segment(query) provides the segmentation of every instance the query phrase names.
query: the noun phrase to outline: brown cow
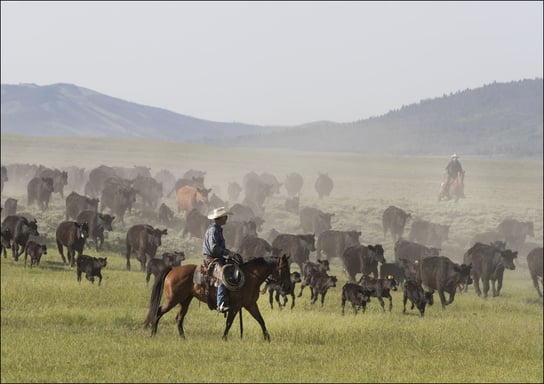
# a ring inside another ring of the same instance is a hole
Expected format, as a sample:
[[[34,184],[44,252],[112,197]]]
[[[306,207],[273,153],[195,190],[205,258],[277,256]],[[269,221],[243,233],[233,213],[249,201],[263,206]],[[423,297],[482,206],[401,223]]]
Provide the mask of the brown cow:
[[[178,189],[176,193],[176,200],[178,212],[183,212],[186,214],[190,212],[191,210],[196,209],[203,214],[207,214],[208,208],[208,195],[212,188],[208,189],[199,187],[190,186],[186,185]]]

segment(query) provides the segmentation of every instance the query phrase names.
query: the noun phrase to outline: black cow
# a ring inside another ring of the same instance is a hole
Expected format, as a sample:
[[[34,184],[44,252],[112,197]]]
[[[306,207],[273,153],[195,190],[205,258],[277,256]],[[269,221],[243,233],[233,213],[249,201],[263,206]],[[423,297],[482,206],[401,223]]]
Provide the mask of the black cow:
[[[243,187],[245,194],[243,201],[242,200],[243,205],[250,207],[257,215],[261,216],[264,212],[264,203],[267,197],[271,196],[273,193],[274,185],[261,179],[261,177],[254,172],[251,172],[243,176]]]
[[[145,224],[137,224],[139,225],[134,225],[128,229],[126,237],[126,269],[130,271],[130,257],[133,251],[137,253],[137,258],[141,264],[141,271],[145,271],[148,255],[150,260],[155,257],[157,249],[162,244],[161,239],[163,235],[167,235],[167,229],[162,230]]]
[[[416,280],[433,292],[437,290],[444,310],[446,305],[452,304],[458,287],[473,283],[470,274],[471,266],[463,264],[459,265],[448,258],[444,256],[433,256],[425,258],[420,262]],[[449,294],[449,300],[445,299],[445,292]]]
[[[328,260],[322,260],[318,259],[316,263],[309,261],[303,264],[302,275],[303,279],[298,297],[301,297],[304,287],[310,285],[311,280],[314,275],[323,274],[330,270],[330,265]]]
[[[204,215],[196,208],[194,208],[187,214],[184,227],[182,232],[182,236],[185,237],[189,234],[190,236],[195,237],[202,240],[207,229],[210,224],[210,220]]]
[[[174,187],[176,182],[176,178],[172,173],[172,172],[166,169],[161,169],[155,174],[154,179],[161,183],[163,192],[170,191],[166,196],[170,197],[172,192],[174,192]]]
[[[303,178],[300,174],[296,172],[292,172],[287,175],[285,179],[284,185],[286,190],[289,197],[292,197],[299,196],[303,185]]]
[[[85,273],[86,279],[93,283],[94,283],[95,277],[99,277],[98,284],[100,286],[102,279],[101,269],[107,266],[107,258],[101,258],[93,257],[86,255],[80,254],[77,258],[77,281],[81,283],[81,277],[82,273]]]
[[[380,267],[380,278],[385,278],[390,275],[392,275],[400,286],[402,286],[405,280],[409,278],[415,278],[417,273],[416,264],[404,259],[400,259],[398,262],[390,263],[382,263]]]
[[[273,252],[271,244],[263,238],[249,236],[247,237],[243,238],[239,248],[238,253],[241,254],[246,262],[250,260],[258,257],[262,257],[267,258],[271,257]]]
[[[395,242],[402,237],[407,220],[411,219],[411,214],[395,206],[390,206],[385,209],[382,217],[382,221],[384,237],[385,238],[387,231],[390,231],[392,238],[393,242]]]
[[[543,247],[537,247],[530,251],[527,256],[527,263],[532,281],[534,286],[540,298],[544,297],[540,289],[539,284],[539,280],[542,286],[543,276]]]
[[[533,222],[529,221],[523,222],[510,218],[505,219],[498,225],[497,230],[500,235],[504,237],[509,247],[515,249],[519,250],[524,243],[527,236],[534,237],[534,226]]]
[[[326,213],[317,208],[309,207],[304,207],[300,209],[300,221],[303,232],[308,233],[314,233],[317,237],[323,232],[331,229],[331,220],[335,213]]]
[[[154,209],[156,209],[158,205],[159,200],[163,195],[163,188],[161,184],[151,176],[146,176],[138,175],[133,181],[132,185],[142,199],[142,205],[144,209],[147,207]]]
[[[50,177],[35,177],[29,181],[27,185],[27,205],[30,206],[35,202],[42,211],[48,208],[49,201],[54,188],[53,179]]]
[[[348,300],[352,305],[355,315],[357,315],[358,309],[362,309],[363,313],[366,311],[366,304],[370,301],[371,293],[358,284],[346,282],[342,289],[341,303],[342,311],[342,315],[344,315],[345,309],[345,304]]]
[[[437,248],[441,247],[443,242],[448,240],[449,228],[451,227],[448,225],[439,224],[424,220],[417,220],[412,223],[409,235],[409,240],[417,242],[424,245]]]
[[[398,239],[394,246],[395,261],[400,261],[398,260],[404,259],[414,263],[421,261],[423,258],[431,256],[439,256],[440,250],[439,248],[430,247],[414,242],[402,239]]]
[[[100,212],[102,213],[106,207],[110,209],[113,214],[118,217],[120,222],[124,224],[124,215],[127,210],[130,212],[132,205],[136,200],[136,196],[137,190],[121,182],[117,183],[113,182],[106,182],[100,198]]]
[[[291,309],[293,309],[295,302],[295,296],[294,294],[296,283],[301,282],[301,277],[300,273],[295,271],[290,274],[290,280],[291,284],[288,289],[283,288],[280,283],[269,277],[265,280],[265,285],[261,292],[263,295],[267,290],[269,293],[269,302],[272,310],[273,308],[273,300],[274,296],[277,303],[280,309],[284,307],[288,301],[287,295],[290,295],[292,299]],[[280,295],[283,299],[283,303],[280,302]]]
[[[8,174],[7,169],[5,166],[1,166],[0,169],[0,192],[2,192],[4,187],[4,183],[9,180],[8,178]]]
[[[99,199],[95,198],[90,198],[86,196],[81,195],[75,192],[71,192],[66,198],[66,211],[65,218],[66,220],[73,219],[77,219],[79,213],[85,210],[89,210],[97,212],[98,208]]]
[[[104,230],[113,231],[112,223],[115,217],[108,214],[102,214],[97,212],[93,210],[85,210],[80,212],[76,218],[77,223],[88,223],[88,230],[89,234],[88,238],[94,242],[96,252],[100,251],[104,242]],[[87,242],[88,247],[90,248],[90,244]]]
[[[10,249],[11,247],[12,234],[11,234],[10,230],[6,229],[2,229],[0,232],[0,252],[3,253],[4,257],[7,257],[6,253],[6,249]]]
[[[10,215],[16,215],[17,207],[18,200],[11,198],[7,198],[4,203],[4,206],[2,212],[3,217],[6,217]]]
[[[336,287],[337,280],[337,276],[329,276],[326,272],[321,274],[315,274],[311,277],[309,286],[311,291],[311,304],[313,304],[318,300],[318,296],[321,295],[321,306],[325,305],[324,304],[324,300],[329,288]]]
[[[300,271],[302,272],[303,268],[303,264],[309,261],[310,252],[315,251],[315,234],[279,234],[272,243],[272,248],[279,252],[275,255],[285,254],[288,256],[290,264],[295,263],[298,265]]]
[[[471,246],[477,243],[489,244],[496,241],[506,241],[505,237],[497,231],[486,231],[484,232],[476,233],[472,238],[470,242],[470,246]]]
[[[319,174],[314,185],[315,189],[318,194],[319,199],[323,199],[322,198],[330,195],[334,186],[333,180],[327,175],[329,174],[320,173]]]
[[[233,202],[238,201],[239,196],[242,191],[242,187],[236,182],[229,182],[228,185],[227,192],[229,201]]]
[[[53,192],[59,193],[61,198],[64,198],[63,190],[65,185],[67,185],[68,181],[68,175],[66,171],[62,171],[58,169],[53,169],[45,167],[40,166],[36,174],[36,177],[50,177],[53,181]]]
[[[89,173],[89,179],[84,188],[85,195],[93,197],[99,197],[104,187],[105,183],[108,178],[117,176],[115,171],[112,167],[101,165],[99,167],[92,169]]]
[[[342,260],[345,273],[349,276],[349,280],[353,282],[358,273],[365,275],[373,274],[376,279],[378,276],[378,263],[385,263],[384,252],[382,245],[377,244],[373,246],[371,245],[366,246],[360,245],[349,247],[345,250],[342,256]]]
[[[360,245],[359,238],[362,232],[352,230],[350,231],[326,230],[319,235],[316,246],[316,255],[319,260],[324,252],[328,261],[335,257],[341,258],[344,252],[348,247]]]
[[[25,249],[25,259],[24,257],[25,264],[25,269],[27,264],[27,257],[30,256],[30,268],[34,265],[38,266],[40,262],[42,255],[47,254],[47,248],[45,244],[40,244],[31,240],[26,243]]]
[[[479,281],[481,278],[483,285],[483,293],[486,298],[489,290],[489,283],[491,280],[492,292],[493,297],[499,296],[503,281],[503,276],[505,268],[512,270],[516,269],[513,260],[517,255],[517,251],[513,252],[508,249],[504,249],[504,243],[500,243],[500,247],[493,244],[487,244],[477,243],[464,254],[463,264],[472,265],[471,272],[471,276],[474,283],[475,291],[479,297],[482,293],[479,286]]]
[[[433,292],[425,292],[420,282],[410,279],[405,282],[403,286],[404,287],[403,292],[403,313],[406,313],[406,304],[409,299],[411,303],[411,309],[412,311],[416,306],[419,311],[422,318],[424,315],[426,305],[432,306],[434,302],[433,297]]]
[[[252,208],[246,205],[242,204],[236,203],[229,210],[233,214],[229,216],[229,222],[237,222],[254,221],[256,224],[256,231],[262,231],[262,225],[265,221],[260,217],[255,214]]]
[[[186,259],[185,253],[181,251],[181,252],[176,251],[174,252],[167,252],[163,253],[162,258],[152,258],[147,265],[146,283],[149,283],[150,277],[152,273],[156,277],[163,271],[168,267],[180,266],[182,261]]]
[[[78,256],[82,254],[87,239],[89,235],[89,227],[87,222],[79,223],[75,221],[63,221],[57,226],[56,233],[56,243],[63,262],[65,265],[67,262],[63,252],[63,245],[67,248],[68,261],[72,267],[75,265],[75,254],[77,251]]]
[[[223,233],[226,243],[229,249],[233,250],[238,252],[241,244],[242,240],[247,237],[257,237],[256,224],[254,221],[238,222],[235,221],[226,223],[223,227]]]
[[[204,175],[200,176],[196,176],[184,177],[176,180],[174,185],[172,189],[167,195],[167,197],[171,197],[172,193],[177,192],[181,188],[187,186],[189,186],[197,188],[206,189],[204,185]]]
[[[259,176],[260,180],[266,184],[270,185],[271,187],[270,193],[271,195],[278,194],[280,193],[280,189],[283,184],[279,182],[277,178],[273,174],[265,172],[262,172]]]
[[[286,211],[295,214],[299,214],[300,210],[300,205],[299,198],[300,197],[297,196],[293,197],[289,197],[285,200],[284,207]]]
[[[158,213],[158,219],[161,224],[166,225],[170,225],[174,217],[174,212],[164,203],[162,203],[159,208]]]
[[[19,256],[23,253],[30,236],[39,236],[38,228],[36,220],[29,220],[25,217],[20,215],[9,215],[2,222],[1,228],[3,233],[2,237],[11,240],[12,257],[16,261],[18,261]],[[6,247],[4,247],[3,252],[6,259]],[[6,233],[3,231],[9,231]]]
[[[371,296],[376,297],[380,303],[383,311],[385,312],[385,308],[383,298],[389,298],[389,311],[392,312],[392,297],[389,291],[396,291],[398,285],[396,281],[393,276],[389,276],[385,278],[373,278],[367,275],[363,275],[358,283],[364,290],[369,292]]]

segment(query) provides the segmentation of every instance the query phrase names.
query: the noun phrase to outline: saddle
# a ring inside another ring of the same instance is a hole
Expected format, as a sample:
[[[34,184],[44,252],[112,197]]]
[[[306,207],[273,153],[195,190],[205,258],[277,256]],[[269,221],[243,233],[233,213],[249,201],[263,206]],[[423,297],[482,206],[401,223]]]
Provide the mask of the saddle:
[[[241,259],[237,260],[229,258],[223,266],[216,260],[209,261],[205,258],[202,265],[198,266],[195,271],[193,278],[193,283],[201,285],[201,300],[206,301],[210,309],[216,309],[216,302],[217,286],[221,283],[230,291],[236,291],[244,285],[245,277],[240,267]]]

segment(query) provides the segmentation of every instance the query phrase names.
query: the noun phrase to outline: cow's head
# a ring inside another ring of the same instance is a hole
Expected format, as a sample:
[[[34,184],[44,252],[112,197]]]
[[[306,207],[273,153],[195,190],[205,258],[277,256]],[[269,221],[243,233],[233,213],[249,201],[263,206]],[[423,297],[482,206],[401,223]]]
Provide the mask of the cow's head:
[[[89,234],[89,227],[87,222],[79,223],[75,222],[74,224],[75,224],[77,231],[77,237],[81,239],[85,239],[88,238]]]
[[[375,246],[369,245],[368,244],[368,248],[371,252],[372,257],[378,262],[382,263],[382,264],[386,262],[384,256],[384,250],[382,246],[383,245],[377,244]]]
[[[329,261],[326,259],[322,260],[318,259],[317,261],[320,266],[320,269],[323,271],[329,271],[330,269]]]
[[[516,250],[515,252],[509,249],[501,251],[501,264],[506,268],[511,270],[515,270],[514,259],[518,257],[517,256],[518,252]]]
[[[388,275],[385,280],[385,284],[387,288],[391,289],[393,291],[397,291],[398,287],[397,289],[398,284],[393,275]]]
[[[112,225],[112,223],[115,218],[115,216],[112,216],[108,214],[98,214],[98,216],[100,219],[102,223],[102,225],[106,230],[111,231],[113,230]]]
[[[33,236],[40,236],[39,232],[38,231],[38,227],[36,219],[34,219],[32,220],[27,222],[28,233]]]

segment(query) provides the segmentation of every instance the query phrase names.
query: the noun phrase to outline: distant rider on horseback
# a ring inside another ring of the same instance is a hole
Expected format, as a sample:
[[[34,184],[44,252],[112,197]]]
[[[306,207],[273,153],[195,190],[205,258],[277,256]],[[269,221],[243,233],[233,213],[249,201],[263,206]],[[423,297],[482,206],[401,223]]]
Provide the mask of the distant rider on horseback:
[[[450,161],[446,167],[446,174],[447,178],[444,185],[444,191],[448,191],[449,187],[453,181],[457,179],[460,173],[464,172],[463,171],[461,164],[458,159],[460,158],[458,156],[455,152],[451,157]]]

